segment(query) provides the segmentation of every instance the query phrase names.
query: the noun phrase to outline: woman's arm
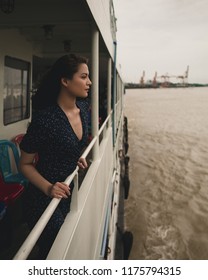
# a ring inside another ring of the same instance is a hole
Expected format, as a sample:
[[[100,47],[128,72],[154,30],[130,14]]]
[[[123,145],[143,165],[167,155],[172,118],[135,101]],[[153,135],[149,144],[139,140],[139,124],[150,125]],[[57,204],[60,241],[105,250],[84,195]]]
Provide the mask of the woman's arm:
[[[20,170],[23,174],[31,183],[37,187],[48,196],[52,197],[61,198],[67,198],[70,194],[70,189],[68,185],[67,185],[63,182],[57,182],[53,184],[48,181],[38,172],[33,163],[35,155],[36,154],[33,154],[27,153],[22,150],[21,151],[20,163],[19,166]]]

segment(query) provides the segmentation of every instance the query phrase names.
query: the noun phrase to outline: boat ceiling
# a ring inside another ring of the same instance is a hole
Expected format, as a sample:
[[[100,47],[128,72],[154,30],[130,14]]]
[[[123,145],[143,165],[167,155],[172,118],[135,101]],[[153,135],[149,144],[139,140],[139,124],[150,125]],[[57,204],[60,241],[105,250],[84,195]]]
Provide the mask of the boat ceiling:
[[[43,57],[56,57],[65,53],[63,41],[71,41],[71,47],[70,52],[84,54],[89,57],[91,52],[91,25],[93,18],[86,1],[80,0],[37,0],[33,1],[23,0],[19,0],[15,2],[14,12],[6,14],[0,11],[0,29],[18,29],[21,34],[26,37],[27,40],[33,42],[34,46],[41,46]],[[53,35],[49,41],[45,38],[43,26],[53,25]],[[101,52],[106,52],[106,48],[103,40],[100,40],[100,46]]]

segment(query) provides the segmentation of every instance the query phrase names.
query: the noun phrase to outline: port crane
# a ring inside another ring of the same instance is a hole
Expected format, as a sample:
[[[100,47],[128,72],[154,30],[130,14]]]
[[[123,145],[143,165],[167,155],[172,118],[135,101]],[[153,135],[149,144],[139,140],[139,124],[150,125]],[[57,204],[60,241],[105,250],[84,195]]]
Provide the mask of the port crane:
[[[169,81],[170,75],[169,77],[168,73],[165,74],[160,76],[157,76],[157,78],[161,79],[161,81],[160,85],[163,87],[168,87],[169,85]],[[157,81],[154,81],[156,77],[156,76],[153,78],[154,83],[158,84],[157,83]]]
[[[158,87],[158,85],[162,86],[163,87],[169,87],[170,83],[170,79],[173,78],[178,79],[180,80],[180,84],[181,86],[185,86],[189,83],[188,82],[189,66],[187,66],[187,68],[184,74],[182,75],[170,75],[167,73],[160,76],[159,77],[156,70],[154,77],[150,82],[153,88],[154,87]],[[145,72],[144,70],[140,79],[140,87],[144,87],[148,85],[145,85]],[[158,79],[161,79],[161,82],[158,82]]]
[[[144,86],[144,82],[145,72],[144,70],[140,79],[140,86],[143,87]]]
[[[153,87],[157,87],[158,83],[157,82],[157,72],[155,72],[155,74],[153,78],[152,85]]]
[[[189,66],[187,66],[187,68],[184,74],[182,75],[170,75],[167,73],[163,75],[159,76],[157,76],[157,72],[155,72],[155,75],[153,79],[152,86],[155,87],[157,86],[158,82],[157,83],[157,78],[160,78],[162,82],[161,81],[161,86],[166,87],[168,87],[170,82],[171,77],[172,78],[175,78],[180,80],[180,85],[185,86],[188,84],[188,78],[189,70]]]
[[[188,84],[188,80],[189,66],[187,66],[187,68],[184,74],[185,75],[180,75],[176,77],[181,80],[181,84],[184,86]]]

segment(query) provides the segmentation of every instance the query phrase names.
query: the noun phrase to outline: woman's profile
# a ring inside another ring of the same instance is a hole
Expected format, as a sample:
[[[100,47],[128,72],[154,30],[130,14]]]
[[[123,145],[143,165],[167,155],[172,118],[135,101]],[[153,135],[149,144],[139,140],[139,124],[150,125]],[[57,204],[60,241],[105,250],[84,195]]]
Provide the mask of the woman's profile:
[[[62,198],[59,204],[38,241],[39,247],[39,259],[45,259],[56,236],[69,210],[73,184],[67,186],[64,182],[67,177],[73,172],[77,165],[81,168],[87,168],[86,160],[80,157],[87,143],[88,135],[88,103],[87,98],[91,83],[89,76],[89,72],[86,58],[74,55],[65,55],[58,59],[52,67],[41,80],[33,99],[33,107],[35,111],[27,131],[20,145],[21,151],[20,167],[21,171],[30,182],[28,188],[25,192],[24,207],[24,213],[30,229],[32,229],[50,202],[52,198]],[[37,153],[38,155],[38,161],[36,165],[32,164]]]

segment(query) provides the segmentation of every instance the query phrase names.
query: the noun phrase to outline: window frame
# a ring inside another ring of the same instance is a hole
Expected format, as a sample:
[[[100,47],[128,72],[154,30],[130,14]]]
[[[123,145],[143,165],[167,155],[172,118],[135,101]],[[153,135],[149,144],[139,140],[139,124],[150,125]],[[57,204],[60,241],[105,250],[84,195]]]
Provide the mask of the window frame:
[[[10,118],[7,120],[6,114],[9,114],[5,111],[10,110],[16,110],[14,109],[16,108],[11,106],[6,109],[5,106],[5,97],[3,97],[3,120],[4,126],[24,120],[29,118],[30,116],[30,84],[31,76],[30,78],[31,68],[31,63],[27,61],[6,55],[4,61],[4,66],[6,70],[6,66],[12,70],[19,70],[20,72],[20,81],[19,79],[20,87],[20,102],[21,104],[15,109],[19,110],[20,116],[19,118],[14,116],[14,115]],[[6,77],[4,75],[4,91],[6,87],[5,85],[6,81]],[[24,107],[23,101],[23,97],[27,98],[26,99],[25,105]],[[26,82],[24,85],[24,76],[26,72]],[[27,86],[24,88],[25,84]]]

